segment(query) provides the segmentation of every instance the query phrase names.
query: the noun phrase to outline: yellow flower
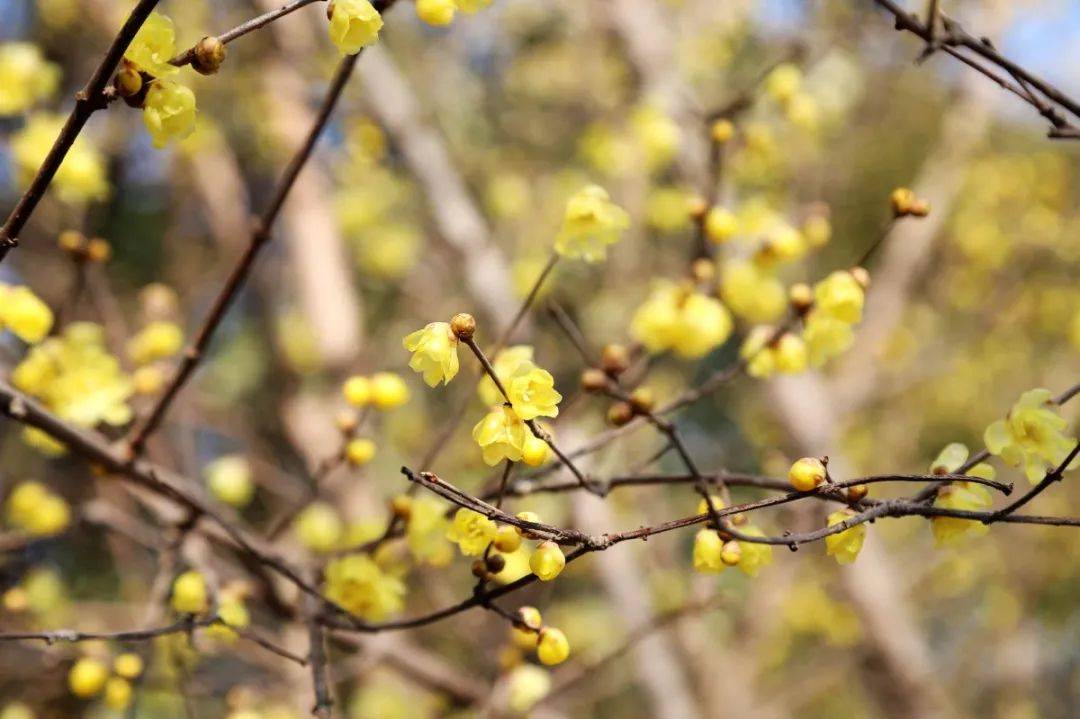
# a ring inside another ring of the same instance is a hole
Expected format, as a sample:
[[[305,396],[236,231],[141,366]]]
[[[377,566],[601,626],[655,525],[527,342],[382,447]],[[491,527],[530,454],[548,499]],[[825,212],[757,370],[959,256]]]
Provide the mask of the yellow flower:
[[[220,501],[238,508],[243,508],[251,502],[255,491],[251,467],[247,459],[240,455],[228,455],[217,458],[203,469],[203,475],[207,482],[211,494]]]
[[[363,48],[376,42],[383,23],[381,15],[368,0],[332,0],[330,7],[329,37],[343,55],[356,54]]]
[[[409,334],[403,340],[403,347],[414,354],[409,363],[410,368],[423,375],[424,382],[433,388],[441,381],[446,384],[455,377],[459,369],[459,361],[457,352],[458,340],[454,334],[449,323],[443,322],[434,322],[428,324],[422,329]]]
[[[739,569],[749,576],[756,577],[762,567],[772,563],[773,555],[772,546],[767,544],[743,541],[738,541],[741,552],[741,559],[738,565]],[[762,537],[766,536],[761,530],[751,524],[741,528],[742,534],[757,537]]]
[[[101,692],[108,679],[108,668],[99,660],[87,657],[78,660],[71,668],[68,674],[68,684],[72,693],[79,698],[87,699],[95,696]]]
[[[347,443],[345,452],[346,458],[351,465],[359,467],[368,463],[374,458],[377,449],[375,443],[371,440],[367,438],[354,438]]]
[[[550,581],[556,578],[562,571],[566,563],[565,557],[560,547],[552,541],[544,541],[537,545],[530,558],[530,567],[533,573],[542,581]]]
[[[50,308],[27,287],[19,285],[13,287],[0,283],[0,330],[6,328],[26,343],[37,344],[47,336],[54,322],[54,316]]]
[[[671,349],[681,357],[689,359],[703,356],[726,341],[733,329],[733,321],[729,312],[719,300],[666,281],[662,281],[655,284],[649,296],[635,313],[631,325],[631,334],[651,352],[656,353]]]
[[[720,287],[722,299],[735,315],[752,322],[771,322],[781,316],[787,307],[787,296],[781,281],[752,262],[743,260],[733,260],[724,263],[721,269]]]
[[[59,67],[45,60],[40,50],[36,45],[26,42],[9,42],[0,44],[0,116],[9,116],[19,114],[28,110],[39,100],[47,99],[55,92],[60,76]]]
[[[7,503],[7,517],[12,525],[25,531],[32,536],[51,536],[62,532],[70,524],[70,508],[63,498],[53,493],[41,483],[34,481],[25,481],[18,484],[12,491]]]
[[[552,686],[552,682],[549,672],[540,667],[530,664],[524,664],[511,670],[505,679],[508,689],[508,697],[507,702],[511,710],[524,716],[542,699],[550,693]],[[530,633],[534,638],[536,634]]]
[[[183,344],[183,332],[177,324],[173,322],[159,320],[150,323],[127,342],[126,351],[130,359],[137,365],[145,365],[171,356],[179,352]]]
[[[946,509],[973,511],[986,511],[992,506],[992,497],[985,486],[973,482],[955,481],[940,489],[933,506]],[[977,520],[941,516],[931,518],[931,527],[935,540],[935,544],[940,547],[954,543],[963,536],[981,536],[989,530],[988,526]],[[996,476],[993,467],[982,462],[968,471],[969,475],[986,479],[992,479]],[[963,459],[948,471],[953,471],[962,464]]]
[[[851,346],[854,340],[853,330],[850,324],[814,310],[807,315],[802,336],[808,351],[810,365],[814,367],[821,367],[827,360],[844,352]]]
[[[509,379],[517,370],[519,366],[525,363],[531,363],[534,355],[534,348],[528,345],[516,345],[500,350],[491,362],[496,375],[505,386]],[[491,377],[485,374],[478,384],[478,392],[485,405],[492,406],[502,403],[504,399]]]
[[[176,53],[174,25],[171,18],[153,11],[138,31],[125,53],[124,58],[138,69],[155,77],[160,78],[177,73],[179,68],[168,63]]]
[[[206,611],[209,606],[208,592],[205,579],[200,572],[192,570],[183,573],[175,579],[172,587],[171,606],[177,613],[186,614],[200,614]]]
[[[446,538],[458,545],[461,552],[467,556],[478,556],[483,554],[488,545],[496,537],[497,527],[495,522],[477,512],[464,508],[459,508],[455,514],[453,522],[446,533]]]
[[[350,376],[343,384],[342,392],[347,402],[355,407],[365,407],[371,400],[371,381],[366,377],[358,375]]]
[[[473,429],[472,436],[482,450],[484,462],[490,466],[494,466],[504,459],[515,461],[521,461],[526,436],[529,431],[511,407],[500,406],[492,409]]]
[[[119,363],[105,350],[102,327],[89,323],[71,323],[61,336],[49,338],[33,348],[12,373],[12,382],[19,389],[39,399],[52,411],[62,418],[84,427],[92,427],[102,422],[116,426],[126,424],[131,419],[131,411],[126,402],[133,392],[132,380],[120,370]]]
[[[720,573],[728,566],[721,560],[721,554],[724,543],[715,530],[709,529],[701,529],[695,535],[693,550],[693,565],[696,572],[703,573]]]
[[[341,538],[344,528],[342,520],[335,509],[325,502],[316,501],[307,506],[295,519],[293,527],[298,540],[306,547],[317,552],[329,551],[335,548]]]
[[[570,653],[570,646],[564,633],[559,629],[552,627],[544,627],[539,633],[537,648],[537,656],[541,663],[549,666],[560,664],[568,658]]]
[[[80,202],[106,199],[110,190],[106,175],[105,161],[101,154],[83,133],[73,144],[55,176],[54,183],[61,199],[70,202]],[[21,186],[27,186],[40,168],[64,124],[64,118],[54,114],[37,112],[30,115],[24,127],[12,135],[10,146],[17,179]]]
[[[783,102],[791,99],[800,88],[802,80],[802,72],[797,66],[791,63],[784,63],[774,68],[765,79],[764,85],[766,92],[778,101]]]
[[[833,272],[814,286],[815,310],[823,315],[848,323],[860,322],[864,301],[864,291],[851,272],[841,270]]]
[[[771,224],[766,233],[763,243],[754,256],[754,261],[764,269],[769,269],[779,264],[793,261],[802,257],[807,252],[807,244],[800,232],[785,222],[778,221]]]
[[[505,386],[515,413],[522,420],[530,420],[540,416],[554,417],[558,415],[558,404],[562,398],[561,394],[554,389],[554,379],[549,372],[529,362],[520,364],[510,377]]]
[[[144,663],[142,659],[138,654],[132,652],[129,652],[118,655],[113,662],[113,670],[119,676],[128,679],[134,679],[141,675],[144,667]]]
[[[813,457],[806,457],[798,460],[790,467],[788,475],[789,482],[798,491],[802,492],[811,491],[826,480],[826,468],[821,460]]]
[[[717,244],[725,243],[738,233],[739,227],[737,216],[728,209],[721,207],[712,207],[705,216],[704,227],[706,234],[710,241]]]
[[[1035,483],[1041,480],[1047,471],[1054,469],[1063,462],[1075,445],[1076,440],[1067,436],[1063,431],[1068,423],[1050,406],[1051,394],[1047,389],[1034,389],[1023,393],[1004,420],[998,420],[987,427],[984,437],[987,449],[1011,466],[1018,467],[1022,466],[1030,482]],[[1065,469],[1073,469],[1080,465],[1079,456]]]
[[[181,84],[165,80],[157,80],[151,84],[146,96],[143,112],[144,123],[156,148],[164,148],[171,140],[181,140],[189,136],[194,132],[196,124],[196,99],[192,90]]]
[[[360,554],[346,556],[329,563],[326,569],[326,584],[325,589],[327,597],[361,618],[372,621],[380,621],[402,609],[405,592],[405,586],[401,580],[384,572],[370,557]]]
[[[445,566],[450,562],[453,556],[452,549],[446,538],[449,525],[446,515],[446,504],[432,497],[421,497],[412,500],[406,525],[406,541],[413,558],[419,562],[438,567]]]
[[[418,17],[424,22],[433,26],[443,26],[448,25],[452,22],[457,6],[454,0],[416,0],[416,12]]]
[[[555,250],[562,256],[583,259],[588,262],[599,262],[605,258],[607,245],[617,243],[630,224],[629,215],[620,207],[612,202],[606,190],[597,185],[587,185],[568,200],[561,230],[555,238]]]
[[[863,544],[867,531],[866,524],[862,523],[837,533],[825,537],[827,555],[834,556],[839,564],[848,564],[854,562]],[[855,511],[850,508],[844,508],[827,516],[827,525],[831,527],[856,515]]]
[[[812,247],[816,248],[821,247],[827,244],[832,234],[832,227],[830,221],[826,215],[822,214],[814,214],[807,218],[803,224],[802,229],[802,233],[808,244]]]
[[[671,162],[679,148],[681,134],[678,125],[658,108],[646,104],[634,110],[630,118],[630,125],[642,148],[646,166],[651,170],[660,170]]]
[[[371,389],[371,401],[377,409],[386,410],[393,409],[407,402],[409,397],[408,387],[399,375],[389,372],[379,372],[370,377]]]
[[[132,686],[126,679],[119,677],[112,677],[107,680],[104,689],[104,703],[111,709],[119,711],[125,709],[128,705],[132,696]]]

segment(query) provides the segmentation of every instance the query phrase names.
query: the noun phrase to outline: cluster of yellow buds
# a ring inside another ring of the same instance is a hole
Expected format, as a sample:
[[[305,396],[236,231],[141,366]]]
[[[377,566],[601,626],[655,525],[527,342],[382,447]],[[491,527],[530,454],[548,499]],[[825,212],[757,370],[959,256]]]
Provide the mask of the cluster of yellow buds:
[[[125,53],[122,65],[113,82],[118,93],[129,105],[143,109],[143,120],[155,147],[162,148],[172,141],[185,139],[194,132],[196,119],[196,100],[194,92],[186,86],[168,78],[179,72],[179,68],[170,63],[176,52],[175,30],[172,19],[153,11],[138,31]],[[225,57],[225,46],[215,38],[205,38],[197,44],[193,67],[203,74],[211,74],[219,68]]]
[[[70,523],[71,512],[67,502],[40,482],[32,481],[25,481],[16,485],[12,490],[6,502],[6,516],[11,525],[33,536],[51,536],[64,531]]]
[[[807,347],[810,365],[820,368],[828,359],[846,351],[854,341],[853,326],[861,320],[866,289],[869,285],[869,275],[861,266],[849,270],[835,271],[813,286],[813,303],[803,316],[804,327],[802,335]]]
[[[729,567],[737,567],[745,574],[752,577],[756,576],[761,568],[771,563],[773,558],[772,546],[762,543],[735,539],[721,527],[709,526],[700,530],[695,534],[692,557],[694,570],[700,573],[713,574],[722,572]],[[702,516],[711,514],[724,508],[725,504],[719,496],[709,495],[707,499],[701,499],[697,508],[697,514]],[[735,514],[729,521],[734,525],[739,526],[739,533],[747,536],[764,537],[764,533],[754,525],[748,523],[745,516],[741,514]]]
[[[524,651],[535,651],[540,663],[550,666],[560,664],[569,657],[570,647],[565,633],[557,628],[544,625],[539,610],[531,606],[523,606],[518,609],[516,618],[510,630],[510,637],[513,645]]]
[[[58,240],[59,247],[67,253],[74,261],[79,262],[105,263],[112,257],[112,249],[110,243],[102,238],[88,238],[82,233],[76,230],[67,230],[60,233]]]
[[[342,392],[345,399],[352,407],[360,409],[370,406],[379,410],[390,410],[405,404],[409,398],[408,386],[400,376],[393,372],[380,371],[370,376],[354,375],[348,378],[342,385]]]
[[[903,217],[907,216],[924,217],[928,215],[930,211],[929,203],[917,197],[913,191],[907,188],[901,187],[894,189],[890,196],[890,204],[894,217]]]
[[[121,711],[127,708],[130,703],[133,691],[132,684],[143,672],[144,664],[141,657],[134,653],[121,653],[112,660],[112,676],[106,661],[98,657],[88,656],[78,659],[68,671],[68,687],[73,695],[84,700],[92,699],[100,695],[106,707],[115,711]]]

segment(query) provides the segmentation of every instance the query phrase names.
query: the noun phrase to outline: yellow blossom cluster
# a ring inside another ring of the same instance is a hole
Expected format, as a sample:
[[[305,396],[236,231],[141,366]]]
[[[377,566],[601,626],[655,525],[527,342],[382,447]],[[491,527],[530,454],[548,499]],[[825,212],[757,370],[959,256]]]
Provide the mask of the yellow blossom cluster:
[[[933,506],[945,509],[972,511],[984,511],[992,507],[992,499],[987,487],[974,482],[954,481],[939,490]],[[930,526],[938,547],[955,543],[961,538],[967,536],[980,536],[988,532],[988,526],[979,521],[952,517],[932,517]],[[930,470],[932,474],[946,474],[955,472],[968,460],[969,450],[964,444],[952,443],[945,447],[931,465]],[[995,479],[995,469],[988,464],[980,463],[969,469],[965,474],[984,479]]]
[[[133,85],[128,90],[129,95],[137,97],[145,85],[145,95],[142,99],[143,119],[155,147],[162,148],[173,141],[185,139],[195,131],[196,99],[193,90],[169,78],[180,71],[169,62],[176,53],[175,30],[172,19],[154,11],[147,19],[133,39],[124,56],[126,70]],[[138,73],[146,74],[146,81]]]
[[[7,329],[28,344],[36,344],[42,341],[52,329],[54,316],[48,305],[44,302],[26,286],[10,286],[0,282],[0,331]]]
[[[26,42],[0,42],[0,116],[12,116],[28,111],[38,102],[52,96],[56,90],[60,77],[59,68],[54,64],[45,60],[40,49],[36,45]]]
[[[733,329],[733,320],[727,308],[716,298],[697,291],[692,287],[661,280],[655,283],[649,296],[634,314],[631,325],[631,334],[652,353],[659,353],[670,349],[683,358],[700,358],[726,341]]]
[[[115,712],[123,711],[129,706],[133,693],[133,682],[140,677],[144,669],[143,659],[135,652],[120,653],[112,659],[111,676],[109,665],[105,659],[99,656],[84,656],[75,661],[68,671],[67,681],[69,689],[75,697],[85,700],[92,699],[100,695],[105,706]]]
[[[401,580],[383,570],[371,557],[361,554],[351,554],[330,562],[326,567],[325,590],[327,597],[361,618],[372,621],[380,621],[402,609],[405,592],[405,586]]]
[[[104,158],[88,136],[82,134],[75,140],[55,176],[53,183],[61,199],[70,202],[82,202],[106,199],[110,191]],[[24,126],[12,135],[10,147],[15,168],[15,176],[20,186],[28,186],[51,149],[64,124],[64,118],[55,114],[43,112],[35,112],[29,115]]]
[[[6,514],[8,522],[13,526],[24,531],[33,536],[51,536],[64,531],[70,523],[71,513],[67,502],[60,496],[52,492],[48,487],[37,481],[25,481],[15,485],[6,501]]]
[[[693,566],[696,572],[711,574],[721,573],[728,567],[737,567],[745,574],[754,578],[763,567],[772,563],[773,555],[772,546],[763,543],[739,540],[732,538],[724,539],[722,530],[718,532],[715,528],[703,528],[695,534],[692,555]],[[698,507],[698,515],[705,515],[709,513],[709,503],[715,511],[724,508],[724,503],[719,497],[710,495],[707,505],[705,498],[700,501]],[[743,523],[738,528],[740,534],[755,537],[762,537],[766,536],[759,528],[751,524]]]
[[[555,250],[562,256],[593,262],[602,261],[606,256],[607,246],[618,242],[630,223],[628,213],[610,200],[610,196],[605,189],[597,185],[587,185],[570,198],[566,207],[562,226],[555,239]]]
[[[987,449],[1011,466],[1022,467],[1029,481],[1035,483],[1041,480],[1046,472],[1057,468],[1066,458],[1078,441],[1064,433],[1067,422],[1055,411],[1050,392],[1045,389],[1033,389],[1022,394],[1005,419],[996,421],[987,427],[984,437]],[[1080,465],[1080,456],[1072,461],[1066,469],[1074,469]]]

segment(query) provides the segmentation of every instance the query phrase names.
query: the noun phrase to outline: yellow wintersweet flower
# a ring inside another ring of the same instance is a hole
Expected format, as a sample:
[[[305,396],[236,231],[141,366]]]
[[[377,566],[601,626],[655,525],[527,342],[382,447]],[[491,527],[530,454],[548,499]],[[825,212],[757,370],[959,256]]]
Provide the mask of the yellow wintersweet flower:
[[[177,73],[179,68],[168,63],[176,53],[174,24],[170,18],[154,11],[138,31],[125,53],[124,58],[138,69],[155,77],[160,78]]]
[[[565,556],[559,546],[551,541],[543,541],[537,545],[530,558],[530,567],[533,573],[542,581],[551,581],[560,575],[566,564]]]
[[[163,80],[157,80],[151,84],[146,96],[143,112],[144,123],[156,148],[164,148],[171,140],[181,140],[191,135],[195,131],[196,117],[196,100],[193,91],[185,86],[175,82]]]
[[[543,627],[539,633],[537,648],[537,657],[541,663],[549,666],[560,664],[568,658],[570,653],[570,646],[564,633],[559,629],[552,627]]]
[[[784,221],[778,221],[770,225],[760,249],[755,253],[754,261],[765,269],[772,268],[778,264],[790,262],[800,259],[807,251],[808,245],[802,234]]]
[[[83,134],[72,145],[53,180],[59,195],[65,201],[75,202],[104,199],[109,193],[104,158]],[[65,119],[55,114],[38,112],[30,115],[24,127],[12,135],[10,147],[18,181],[21,186],[27,186],[41,166],[64,124]]]
[[[343,55],[356,54],[363,48],[376,42],[383,23],[381,15],[368,0],[332,0],[330,7],[330,20],[328,28],[329,37]]]
[[[63,498],[53,493],[41,483],[34,481],[24,481],[15,486],[8,498],[6,512],[8,520],[11,524],[33,536],[51,536],[62,532],[70,524],[70,508]]]
[[[111,709],[118,711],[124,710],[130,702],[133,691],[132,685],[126,679],[114,676],[109,678],[106,683],[104,689],[104,704]]]
[[[848,564],[854,562],[864,542],[867,530],[866,524],[862,523],[839,532],[825,537],[827,555],[834,556],[839,564]],[[827,516],[827,526],[831,527],[844,521],[857,514],[850,508],[844,508]]]
[[[641,147],[646,166],[651,170],[659,170],[670,164],[679,148],[681,132],[677,124],[659,109],[650,105],[641,105],[633,111],[630,118],[630,126]]]
[[[385,572],[369,556],[359,554],[345,556],[327,564],[325,589],[327,597],[359,617],[371,621],[379,621],[401,610],[405,593],[405,585],[401,580]]]
[[[759,325],[750,331],[740,350],[740,356],[748,360],[747,371],[750,376],[761,378],[769,377],[775,372],[794,374],[805,370],[808,363],[808,348],[802,337],[789,333],[782,334],[773,344],[768,344],[775,333],[775,329],[767,325]]]
[[[483,554],[488,545],[496,537],[497,527],[494,521],[477,512],[464,508],[459,508],[456,512],[452,523],[446,533],[446,538],[458,545],[461,552],[467,556],[478,556]]]
[[[821,367],[827,360],[844,352],[851,346],[854,340],[854,334],[850,324],[815,310],[807,315],[802,336],[808,350],[810,366]]]
[[[549,372],[529,362],[520,364],[505,384],[514,411],[520,419],[528,421],[540,416],[554,417],[558,415],[558,404],[563,396],[554,389],[554,379]]]
[[[802,82],[802,72],[799,67],[791,63],[782,63],[776,67],[769,73],[764,82],[765,91],[778,101],[784,102],[792,98],[799,89]]]
[[[326,502],[316,501],[307,506],[294,520],[293,529],[298,540],[306,547],[317,552],[324,552],[329,551],[337,547],[344,531],[344,525],[337,511]]]
[[[371,403],[378,409],[383,410],[393,409],[407,402],[409,398],[409,390],[403,379],[395,373],[382,371],[376,373],[370,377]]]
[[[737,216],[727,208],[717,206],[711,208],[705,216],[704,227],[705,232],[710,241],[716,244],[723,244],[739,233],[739,224]]]
[[[423,375],[424,382],[433,388],[441,381],[446,384],[455,377],[459,369],[459,360],[457,352],[458,340],[447,322],[434,322],[428,324],[422,329],[411,333],[403,339],[403,347],[414,354],[409,363],[410,368]]]
[[[492,409],[473,429],[472,436],[482,450],[484,462],[493,467],[505,458],[515,462],[521,460],[526,436],[529,431],[519,416],[510,407],[500,406]]]
[[[709,529],[701,529],[696,534],[693,549],[693,564],[695,571],[702,573],[718,573],[723,571],[727,566],[721,559],[722,548],[724,543],[715,530]]]
[[[534,705],[550,693],[552,686],[552,680],[549,672],[540,667],[530,664],[522,664],[508,673],[506,680],[508,696],[507,705],[515,712],[522,715],[527,715]]]
[[[496,375],[505,386],[509,379],[517,370],[520,365],[531,362],[534,355],[534,347],[527,345],[516,345],[500,350],[491,362]],[[482,401],[487,405],[492,406],[502,403],[505,399],[499,391],[491,377],[485,374],[478,384],[478,392]]]
[[[555,239],[555,250],[561,255],[571,258],[579,258],[589,262],[598,262],[606,258],[606,246],[618,242],[623,232],[629,227],[630,221],[628,213],[610,200],[608,193],[599,185],[588,185],[570,198],[567,204],[562,227]]]
[[[85,657],[75,662],[68,674],[68,684],[72,693],[79,698],[87,699],[95,696],[103,690],[109,675],[107,666],[97,659]]]
[[[26,42],[9,42],[0,44],[0,116],[9,116],[19,114],[28,110],[39,100],[46,99],[54,93],[58,84],[60,73],[58,66],[45,60],[40,50],[36,45]]]
[[[187,614],[201,614],[209,608],[209,601],[206,580],[200,572],[193,570],[189,570],[179,575],[174,581],[172,586],[171,605],[176,613]]]
[[[50,308],[26,286],[10,286],[0,283],[0,330],[7,329],[28,344],[37,344],[47,336],[53,325],[54,316]]]
[[[203,474],[212,495],[218,500],[235,507],[242,508],[248,505],[254,496],[255,488],[250,464],[246,458],[240,455],[225,455],[214,460],[203,469]]]
[[[102,422],[116,426],[126,424],[131,419],[131,411],[126,402],[134,391],[130,377],[122,372],[118,362],[104,347],[103,329],[98,325],[81,322],[68,325],[61,336],[49,338],[33,348],[12,373],[12,383],[21,390],[39,399],[52,411],[63,419],[84,427],[92,427]]]
[[[865,292],[851,272],[841,270],[833,272],[814,285],[815,310],[826,316],[848,323],[855,323],[860,321],[864,302]]]
[[[774,321],[783,314],[787,306],[787,296],[782,282],[777,278],[753,262],[744,260],[733,260],[724,263],[721,268],[720,277],[721,298],[734,314],[751,322],[760,323]]]
[[[733,321],[726,307],[718,299],[693,291],[689,288],[665,281],[660,281],[655,284],[648,298],[636,311],[631,323],[631,334],[653,354],[670,349],[681,357],[689,359],[701,357],[727,340],[733,329]]]
[[[438,567],[445,566],[450,562],[453,556],[452,549],[446,538],[450,523],[446,518],[446,503],[431,497],[419,497],[411,501],[405,533],[407,545],[414,559],[418,562]]]
[[[940,490],[934,502],[935,507],[947,509],[973,511],[987,511],[992,505],[992,496],[985,486],[973,482],[955,481]],[[953,517],[932,517],[931,527],[935,540],[935,544],[940,547],[953,543],[963,536],[980,536],[986,533],[989,527],[978,520],[971,520]],[[987,463],[981,463],[968,470],[967,474],[985,479],[995,479],[995,469]],[[945,470],[952,473],[966,460],[967,448],[960,445],[964,450],[964,458]]]
[[[457,8],[456,0],[416,0],[416,12],[418,17],[424,22],[433,26],[442,26],[449,25],[452,21]]]
[[[1035,483],[1041,480],[1047,471],[1054,469],[1063,462],[1075,445],[1076,440],[1063,433],[1068,423],[1052,408],[1050,391],[1043,389],[1033,389],[1022,394],[1005,419],[996,421],[987,427],[983,437],[987,448],[994,456],[999,456],[1008,464],[1015,467],[1022,466],[1030,482]],[[1073,460],[1066,469],[1073,469],[1080,465],[1080,457]]]
[[[738,564],[739,569],[749,576],[756,577],[761,568],[772,563],[773,557],[772,545],[745,541],[737,541],[741,551],[741,559]],[[761,530],[751,524],[741,528],[741,533],[749,536],[760,537],[766,536]]]
[[[183,344],[183,330],[174,322],[158,320],[150,323],[127,342],[126,351],[130,359],[137,365],[145,365],[171,356],[179,352]]]

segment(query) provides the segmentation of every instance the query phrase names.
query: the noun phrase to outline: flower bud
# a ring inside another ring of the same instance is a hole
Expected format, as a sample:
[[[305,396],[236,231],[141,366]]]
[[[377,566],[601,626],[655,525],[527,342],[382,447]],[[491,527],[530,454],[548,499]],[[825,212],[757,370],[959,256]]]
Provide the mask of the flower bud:
[[[790,467],[788,475],[789,481],[795,489],[802,492],[811,491],[826,480],[826,469],[824,463],[818,458],[807,457],[798,460]]]
[[[359,419],[356,413],[350,410],[340,410],[335,417],[335,425],[342,434],[350,435],[355,431],[359,423]]]
[[[650,414],[655,404],[655,398],[651,389],[647,387],[639,387],[633,391],[630,397],[630,404],[636,414]]]
[[[528,511],[522,511],[515,515],[517,519],[527,522],[536,523],[536,524],[540,523],[540,516],[534,512]],[[527,538],[533,538],[532,532],[530,530],[517,527],[514,529],[521,535]]]
[[[453,316],[451,320],[451,328],[453,333],[459,340],[466,341],[471,340],[475,332],[476,326],[475,318],[471,314],[465,313],[460,313]]]
[[[539,543],[530,558],[530,570],[542,581],[551,581],[559,575],[565,566],[566,560],[561,548],[552,541],[548,540]]]
[[[620,401],[613,404],[609,409],[607,415],[607,419],[613,426],[618,427],[624,426],[632,420],[635,414],[633,407],[629,403]]]
[[[488,574],[487,565],[483,559],[476,559],[471,566],[471,573],[478,579],[486,579]]]
[[[729,540],[723,544],[720,556],[722,562],[728,566],[735,566],[741,561],[742,555],[741,545],[736,540]]]
[[[199,74],[208,75],[217,73],[227,54],[226,46],[216,37],[208,36],[200,40],[196,46],[192,66]]]
[[[346,446],[345,457],[350,464],[357,467],[367,464],[374,456],[376,452],[376,445],[372,440],[365,438],[357,438],[349,441]]]
[[[510,553],[515,551],[521,546],[521,536],[516,527],[509,525],[502,525],[498,529],[492,542],[495,548],[501,552]]]
[[[691,266],[691,274],[694,280],[699,283],[704,283],[712,281],[715,277],[716,271],[716,267],[712,260],[703,257],[695,260]]]
[[[893,190],[890,196],[890,206],[895,217],[902,217],[911,214],[912,206],[916,201],[914,193],[908,188],[901,187]]]
[[[870,274],[864,267],[856,266],[851,269],[850,272],[852,276],[864,291],[870,287],[871,281]]]
[[[405,494],[399,494],[392,499],[390,505],[391,510],[394,516],[404,520],[408,520],[411,514],[412,504],[412,498]]]
[[[798,314],[805,314],[813,304],[813,289],[807,283],[795,283],[789,290],[789,301],[792,308]]]
[[[342,387],[342,392],[346,400],[355,407],[365,407],[371,400],[371,381],[365,376],[355,375],[348,378],[344,383]]]
[[[542,627],[542,619],[540,611],[532,606],[522,606],[517,611],[518,621],[527,628],[538,632]]]
[[[82,255],[86,250],[87,240],[83,234],[76,230],[66,230],[61,232],[58,238],[58,246],[65,251],[74,255]]]
[[[133,98],[141,93],[144,84],[141,73],[137,69],[125,62],[122,67],[118,70],[114,78],[113,84],[117,92],[124,99]]]
[[[699,220],[704,217],[708,210],[709,206],[706,200],[698,195],[695,195],[687,199],[687,210],[690,217],[696,220]]]
[[[537,656],[541,663],[549,666],[559,664],[569,657],[570,649],[569,644],[565,635],[561,630],[551,627],[546,627],[540,630],[537,648]]]
[[[734,135],[735,129],[735,125],[728,119],[722,118],[715,121],[710,128],[711,139],[718,144],[724,144],[731,140]]]
[[[630,358],[628,350],[624,345],[618,344],[606,344],[601,351],[601,361],[600,366],[603,371],[611,376],[617,376],[627,370],[630,364]]]
[[[486,557],[485,562],[486,568],[490,574],[497,574],[504,569],[506,564],[505,559],[501,554],[491,553]]]
[[[868,494],[869,489],[867,485],[863,484],[855,485],[848,488],[846,494],[848,500],[854,502],[858,501],[866,497]]]
[[[111,257],[112,252],[110,243],[102,238],[93,238],[88,241],[86,249],[87,258],[92,262],[103,263],[108,261]]]

